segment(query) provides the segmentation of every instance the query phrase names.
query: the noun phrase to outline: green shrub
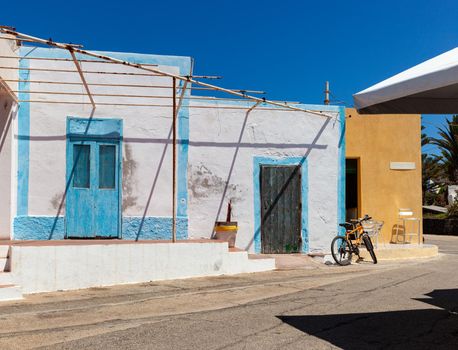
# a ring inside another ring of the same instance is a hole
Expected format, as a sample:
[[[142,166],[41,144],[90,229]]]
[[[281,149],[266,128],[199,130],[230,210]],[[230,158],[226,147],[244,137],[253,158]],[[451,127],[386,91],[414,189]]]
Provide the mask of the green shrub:
[[[458,199],[455,199],[454,203],[448,207],[447,216],[449,218],[458,218]]]
[[[445,207],[446,205],[446,201],[444,193],[436,193],[432,191],[427,191],[425,194],[425,205],[435,205]]]

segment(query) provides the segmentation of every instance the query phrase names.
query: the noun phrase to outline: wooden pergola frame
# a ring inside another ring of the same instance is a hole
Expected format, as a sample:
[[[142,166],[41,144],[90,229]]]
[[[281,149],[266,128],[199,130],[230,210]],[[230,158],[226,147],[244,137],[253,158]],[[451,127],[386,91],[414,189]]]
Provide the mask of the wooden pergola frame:
[[[83,85],[94,111],[97,105],[93,97],[101,94],[92,94],[90,86],[103,85],[88,83],[85,77],[85,73],[96,74],[110,74],[160,76],[172,78],[172,95],[164,98],[172,98],[172,105],[136,104],[123,104],[99,103],[100,105],[172,107],[173,146],[172,151],[173,164],[172,195],[173,200],[172,207],[172,241],[176,243],[176,176],[177,116],[184,99],[195,98],[184,94],[186,90],[195,89],[209,90],[221,92],[237,97],[237,100],[245,100],[253,102],[252,106],[248,107],[249,112],[256,108],[263,109],[268,108],[259,108],[260,104],[270,105],[269,109],[280,110],[287,110],[306,113],[328,118],[333,117],[323,112],[306,109],[291,105],[292,102],[284,102],[269,100],[265,98],[250,95],[246,92],[259,93],[263,91],[256,91],[229,89],[196,80],[196,76],[189,75],[183,76],[163,71],[155,65],[147,64],[140,64],[122,60],[83,49],[81,45],[61,43],[32,36],[19,32],[10,27],[0,26],[0,34],[5,34],[9,37],[0,37],[0,39],[13,40],[44,45],[68,51],[72,59],[50,59],[71,62],[73,61],[82,83],[56,82],[41,82],[53,84],[69,84]],[[109,63],[134,68],[147,73],[143,74],[115,72],[98,72],[84,71],[79,62]],[[5,89],[16,103],[25,102],[37,102],[71,104],[90,104],[85,102],[47,101],[22,101],[18,99],[15,93],[24,91],[13,91],[6,82],[19,82],[19,80],[4,80],[0,78],[0,88]],[[111,96],[143,98],[155,98],[159,96],[107,95]],[[96,60],[77,60],[76,53],[98,59]],[[177,101],[177,81],[183,82],[180,95]],[[195,96],[196,99],[232,100],[212,97]],[[247,107],[226,106],[217,108],[238,109],[247,109]],[[0,56],[0,58],[31,59],[35,58]],[[201,76],[198,78],[211,79],[219,79],[220,77]],[[48,69],[47,71],[54,71],[67,72],[67,70]],[[0,67],[6,69],[20,69],[16,67]],[[191,83],[199,87],[190,87]],[[56,95],[65,95],[56,91]],[[207,108],[204,106],[197,106],[197,108]],[[125,85],[134,87],[139,85]],[[110,86],[110,84],[102,84],[106,86]]]

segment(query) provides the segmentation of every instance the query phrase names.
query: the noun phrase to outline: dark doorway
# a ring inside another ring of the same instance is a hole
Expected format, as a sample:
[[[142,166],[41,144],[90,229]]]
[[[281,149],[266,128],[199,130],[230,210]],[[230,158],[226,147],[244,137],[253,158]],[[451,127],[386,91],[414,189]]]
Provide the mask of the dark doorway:
[[[359,212],[359,199],[358,201],[359,193],[359,164],[358,159],[346,159],[346,215],[346,221],[358,218]]]
[[[296,253],[301,251],[301,170],[300,166],[277,166],[261,165],[261,233],[262,253],[268,253],[272,254],[281,253]]]

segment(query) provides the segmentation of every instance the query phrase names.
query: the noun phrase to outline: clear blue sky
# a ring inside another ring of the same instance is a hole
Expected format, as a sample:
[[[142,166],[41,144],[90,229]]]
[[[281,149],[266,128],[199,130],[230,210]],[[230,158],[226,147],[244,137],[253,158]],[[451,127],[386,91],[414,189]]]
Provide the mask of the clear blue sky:
[[[322,103],[324,81],[330,80],[333,96],[352,106],[352,94],[427,59],[458,46],[458,0],[399,0],[369,1],[365,0],[291,1],[252,1],[246,0],[214,1],[168,1],[164,0],[148,1],[44,1],[8,1],[1,5],[0,24],[15,26],[19,31],[55,40],[84,44],[87,49],[164,54],[187,55],[195,57],[195,74],[222,75],[224,79],[216,82],[224,87],[266,90],[268,98],[313,103]],[[434,125],[443,123],[444,116],[424,118],[428,134],[434,134]]]

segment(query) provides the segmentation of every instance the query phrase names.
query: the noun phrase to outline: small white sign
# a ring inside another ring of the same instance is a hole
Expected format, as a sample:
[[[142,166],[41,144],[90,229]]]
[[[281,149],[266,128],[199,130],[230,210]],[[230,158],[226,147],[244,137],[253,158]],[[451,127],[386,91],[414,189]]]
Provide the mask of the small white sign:
[[[416,167],[415,162],[390,162],[390,169],[393,170],[412,170],[416,169]]]

